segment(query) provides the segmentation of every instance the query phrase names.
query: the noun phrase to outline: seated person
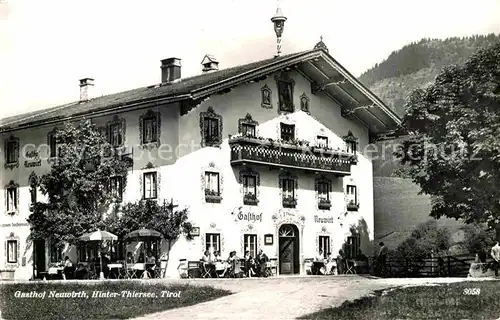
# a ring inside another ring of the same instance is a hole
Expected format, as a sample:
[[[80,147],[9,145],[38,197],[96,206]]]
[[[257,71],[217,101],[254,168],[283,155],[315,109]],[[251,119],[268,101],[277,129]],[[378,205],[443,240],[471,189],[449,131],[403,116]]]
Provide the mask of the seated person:
[[[269,259],[262,249],[259,249],[259,250],[258,254],[256,258],[256,262],[258,267],[257,269],[258,273],[258,276],[263,277],[261,276],[267,277],[266,273],[265,272],[267,264],[267,263],[269,260]]]
[[[356,268],[356,273],[360,274],[366,272],[368,272],[368,257],[362,253],[362,252],[359,248],[356,258],[357,265]]]
[[[208,250],[206,250],[203,255],[201,259],[200,260],[205,263],[209,263],[211,262],[211,258],[210,253]]]
[[[149,252],[147,257],[146,259],[146,263],[149,264],[155,264],[156,262],[156,258],[151,254],[153,253]]]
[[[256,273],[254,269],[255,264],[254,260],[249,251],[247,251],[246,250],[244,260],[245,258],[245,274],[249,276],[250,278],[253,274],[254,276]]]
[[[133,264],[134,262],[134,258],[132,252],[127,252],[127,256],[126,261],[127,264]]]
[[[326,274],[330,274],[337,275],[337,262],[334,256],[330,253],[328,253],[328,257],[326,263]]]
[[[63,266],[64,266],[63,272],[65,277],[65,279],[69,279],[73,278],[74,271],[73,264],[69,257],[67,256],[66,255],[64,262]]]
[[[214,260],[215,262],[219,262],[223,260],[222,259],[220,255],[220,252],[219,251],[215,251],[214,254]]]
[[[314,259],[313,264],[311,268],[312,274],[316,275],[321,274],[321,267],[322,269],[325,265],[325,262],[323,250],[320,249],[318,253]]]
[[[88,277],[88,271],[84,264],[80,262],[81,263],[78,263],[77,267],[74,274],[76,279],[87,279]]]

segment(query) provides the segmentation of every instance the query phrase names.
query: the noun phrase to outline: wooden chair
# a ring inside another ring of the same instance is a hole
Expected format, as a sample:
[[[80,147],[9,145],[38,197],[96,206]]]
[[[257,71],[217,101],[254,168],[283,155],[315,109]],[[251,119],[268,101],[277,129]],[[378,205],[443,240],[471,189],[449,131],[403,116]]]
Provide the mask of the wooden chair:
[[[203,262],[200,262],[200,269],[202,278],[211,278],[211,269],[206,267],[208,266],[208,264]]]

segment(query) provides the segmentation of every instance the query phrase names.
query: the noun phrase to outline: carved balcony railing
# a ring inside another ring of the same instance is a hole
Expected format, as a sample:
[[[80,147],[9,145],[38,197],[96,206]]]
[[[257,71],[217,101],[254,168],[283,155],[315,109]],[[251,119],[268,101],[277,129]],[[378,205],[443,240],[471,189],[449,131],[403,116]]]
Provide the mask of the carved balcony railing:
[[[351,165],[355,160],[355,156],[341,151],[329,151],[317,148],[310,148],[306,146],[294,145],[280,142],[244,137],[236,137],[229,140],[231,151],[231,165],[250,163],[281,167],[294,168],[309,171],[329,172],[341,175],[350,175],[351,169]]]

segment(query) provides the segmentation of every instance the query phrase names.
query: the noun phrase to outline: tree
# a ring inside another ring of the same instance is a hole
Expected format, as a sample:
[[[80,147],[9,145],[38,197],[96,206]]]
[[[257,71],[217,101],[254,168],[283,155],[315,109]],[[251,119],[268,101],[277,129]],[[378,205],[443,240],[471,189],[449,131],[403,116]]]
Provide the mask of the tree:
[[[496,230],[496,237],[500,240],[500,57],[500,42],[490,48],[482,50],[472,56],[464,65],[445,68],[437,77],[435,82],[425,89],[417,89],[407,98],[406,107],[407,113],[403,120],[402,129],[410,134],[396,154],[402,164],[406,166],[406,172],[421,189],[421,193],[431,195],[433,199],[432,204],[431,216],[437,218],[444,216],[462,220],[466,223],[485,223]]]
[[[412,231],[411,235],[402,242],[396,249],[404,258],[411,259],[421,259],[430,257],[432,253],[436,253],[446,251],[451,247],[451,234],[449,230],[445,228],[439,228],[437,224],[436,220],[430,220],[419,225]]]
[[[77,123],[68,123],[61,129],[57,131],[55,137],[58,150],[57,157],[53,160],[50,172],[41,177],[39,186],[42,193],[48,197],[46,202],[39,201],[32,205],[28,221],[31,227],[31,237],[45,239],[50,238],[53,244],[60,245],[65,242],[73,244],[81,234],[95,230],[102,225],[103,215],[108,211],[113,199],[109,188],[111,176],[121,176],[123,189],[126,183],[128,161],[122,158],[119,153],[110,148],[105,138],[89,119]]]
[[[463,229],[465,237],[463,245],[470,253],[477,254],[486,254],[489,250],[495,243],[495,233],[490,230],[485,230],[484,226],[473,224],[471,224],[464,227]]]
[[[105,223],[110,231],[122,238],[127,234],[137,229],[145,228],[155,230],[161,233],[163,238],[167,241],[167,251],[169,252],[173,244],[181,234],[185,234],[188,239],[191,239],[192,225],[188,220],[188,212],[187,208],[179,210],[175,210],[176,206],[171,202],[168,203],[164,201],[160,206],[157,201],[151,200],[142,200],[134,203],[128,203],[119,209],[120,213],[114,212],[107,217]]]

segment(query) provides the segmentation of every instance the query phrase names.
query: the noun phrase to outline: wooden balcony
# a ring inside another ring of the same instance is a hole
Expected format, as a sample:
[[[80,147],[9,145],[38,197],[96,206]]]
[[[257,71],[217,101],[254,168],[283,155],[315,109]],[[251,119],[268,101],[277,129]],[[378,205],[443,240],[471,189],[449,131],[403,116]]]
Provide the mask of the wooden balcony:
[[[231,165],[240,165],[248,163],[266,165],[274,167],[295,169],[307,171],[318,172],[333,173],[337,175],[344,176],[351,174],[351,164],[356,162],[355,156],[344,152],[326,151],[314,147],[291,145],[285,143],[245,137],[236,137],[229,140],[231,151]]]

